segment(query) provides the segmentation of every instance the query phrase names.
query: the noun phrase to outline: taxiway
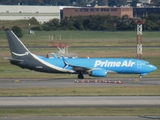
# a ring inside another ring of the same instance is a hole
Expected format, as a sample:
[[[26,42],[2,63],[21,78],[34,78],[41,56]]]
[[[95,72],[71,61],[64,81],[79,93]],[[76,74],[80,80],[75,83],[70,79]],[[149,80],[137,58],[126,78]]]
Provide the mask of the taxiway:
[[[45,108],[62,107],[160,107],[160,96],[105,96],[87,97],[82,96],[78,97],[0,97],[0,107],[3,108]]]
[[[140,79],[138,78],[134,79],[128,78],[102,78],[98,80],[102,80],[109,81],[112,83],[75,83],[75,80],[79,80],[80,82],[80,79],[56,78],[57,79],[53,78],[55,79],[0,79],[0,88],[25,88],[42,87],[82,87],[86,86],[90,87],[97,86],[101,87],[112,86],[152,86],[152,85],[156,86],[160,86],[160,78],[144,78]],[[122,84],[114,84],[114,82],[120,81],[124,83]],[[93,79],[85,79],[88,80],[96,80],[96,78],[91,78]]]

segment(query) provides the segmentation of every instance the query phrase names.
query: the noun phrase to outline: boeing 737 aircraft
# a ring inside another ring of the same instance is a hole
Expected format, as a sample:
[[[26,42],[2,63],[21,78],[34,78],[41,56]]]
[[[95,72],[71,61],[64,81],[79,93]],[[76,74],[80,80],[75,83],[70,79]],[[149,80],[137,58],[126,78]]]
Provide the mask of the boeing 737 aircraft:
[[[156,70],[156,66],[155,66],[144,60],[125,58],[64,58],[63,56],[60,58],[57,57],[49,58],[37,55],[34,54],[29,51],[26,47],[14,33],[14,32],[10,30],[6,30],[6,34],[8,41],[12,58],[6,58],[5,56],[5,59],[9,60],[11,64],[16,65],[22,68],[26,68],[32,70],[49,73],[63,73],[74,74],[78,74],[78,78],[82,79],[84,78],[83,74],[87,74],[94,77],[103,77],[107,76],[108,73],[113,72],[111,73],[128,74],[138,74],[141,76],[147,75],[147,74]]]

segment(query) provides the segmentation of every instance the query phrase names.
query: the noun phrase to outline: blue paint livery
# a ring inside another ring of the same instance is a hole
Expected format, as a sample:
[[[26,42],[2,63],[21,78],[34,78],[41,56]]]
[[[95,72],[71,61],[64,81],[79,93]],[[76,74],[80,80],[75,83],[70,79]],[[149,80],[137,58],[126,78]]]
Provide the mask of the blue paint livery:
[[[156,71],[157,67],[149,63],[148,61],[136,59],[122,58],[64,58],[63,56],[60,58],[57,57],[49,58],[37,55],[34,54],[29,51],[25,46],[13,32],[9,30],[6,30],[6,33],[11,52],[12,58],[4,58],[11,62],[11,64],[19,66],[22,68],[26,68],[32,70],[43,72],[52,73],[61,73],[78,74],[78,78],[84,79],[82,78],[84,78],[83,74],[87,74],[94,77],[103,77],[107,76],[107,73],[131,74],[140,74],[140,76],[142,76],[146,75],[151,72]]]

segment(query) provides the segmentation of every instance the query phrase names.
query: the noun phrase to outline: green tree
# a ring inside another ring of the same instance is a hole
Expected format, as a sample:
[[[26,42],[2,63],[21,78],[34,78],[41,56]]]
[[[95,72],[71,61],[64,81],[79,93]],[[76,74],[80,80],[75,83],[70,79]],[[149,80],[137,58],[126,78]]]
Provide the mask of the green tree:
[[[76,17],[75,17],[73,25],[76,29],[80,30],[84,30],[84,28],[83,24],[84,18],[80,16]]]
[[[152,5],[159,6],[160,6],[160,0],[152,0],[150,1],[154,4]]]
[[[148,31],[153,31],[160,30],[160,15],[156,14],[149,14],[148,17],[144,17],[143,19],[145,19],[144,29]]]
[[[0,3],[6,5],[16,5],[21,1],[19,0],[1,0]]]
[[[48,30],[48,31],[52,30],[56,30],[60,29],[60,24],[59,19],[55,19],[57,18],[53,19],[46,23],[45,22],[43,26],[42,26],[44,30]]]
[[[98,16],[92,15],[91,15],[87,17],[84,22],[84,26],[86,30],[97,30],[98,26],[99,26],[97,18],[98,18]]]
[[[74,19],[76,18],[71,16],[70,18],[66,17],[61,21],[61,26],[62,28],[60,29],[69,30],[76,30],[76,28],[74,26]]]
[[[58,0],[58,5],[68,5],[66,6],[70,5],[70,0]]]
[[[153,22],[158,22],[160,19],[160,15],[156,14],[149,14],[147,18],[147,20],[151,20]]]
[[[103,6],[107,6],[108,4],[108,0],[98,0],[98,5]]]
[[[86,5],[86,0],[79,0],[79,1],[78,5],[81,6],[86,6],[87,4]]]
[[[30,24],[39,25],[39,21],[36,21],[38,20],[34,17],[33,17],[29,19],[29,22]]]
[[[116,25],[117,29],[118,30],[122,31],[121,30],[123,31],[134,30],[136,25],[135,24],[133,19],[131,18],[128,17],[130,16],[125,15],[123,16],[121,16],[123,17],[119,19],[119,22],[118,20],[116,24],[118,25]]]
[[[16,34],[18,38],[21,38],[23,36],[22,29],[21,28],[17,26],[13,26],[12,29],[12,31]]]
[[[150,20],[145,21],[145,24],[143,26],[144,30],[149,31],[156,31],[158,26],[158,25]]]
[[[39,3],[39,1],[37,0],[22,0],[21,3],[25,5],[38,5]]]
[[[111,6],[118,6],[125,5],[127,1],[128,0],[108,0],[108,5]]]

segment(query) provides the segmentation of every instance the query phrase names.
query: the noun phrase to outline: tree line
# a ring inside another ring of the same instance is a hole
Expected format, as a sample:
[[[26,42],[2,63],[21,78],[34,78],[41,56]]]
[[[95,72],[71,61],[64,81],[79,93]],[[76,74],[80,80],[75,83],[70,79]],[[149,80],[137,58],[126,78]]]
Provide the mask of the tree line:
[[[53,19],[41,25],[39,23],[39,25],[32,28],[32,30],[44,30],[48,31],[59,30],[81,30],[100,31],[131,31],[136,30],[136,28],[135,19],[128,17],[130,16],[124,15],[121,19],[120,17],[107,15],[108,16],[91,15],[87,17],[80,16],[72,17],[74,16],[69,17],[65,17],[62,21],[59,22],[59,19]],[[142,21],[143,19],[145,23],[143,26],[143,30],[148,31],[159,31],[160,29],[160,15],[155,14],[151,14],[146,17],[141,18]]]
[[[24,5],[50,5],[57,6],[55,5],[60,6],[58,5],[64,6],[62,5],[66,6],[71,5],[82,6],[86,6],[87,4],[91,4],[91,6],[95,6],[96,4],[100,6],[106,6],[104,5],[113,6],[118,6],[125,5],[127,2],[127,0],[0,0],[0,4],[3,5],[19,5],[17,4]],[[160,6],[160,0],[151,0],[152,4],[156,6]],[[140,0],[131,0],[134,2],[138,2]]]
[[[122,5],[126,3],[128,1],[126,0],[117,0],[119,1],[115,0],[13,0],[15,1],[11,0],[0,0],[0,4],[9,5],[15,5],[19,4],[24,5],[66,5],[64,6],[71,5],[86,6],[87,4],[91,4],[93,6],[97,4],[100,5],[115,5],[122,4]]]

